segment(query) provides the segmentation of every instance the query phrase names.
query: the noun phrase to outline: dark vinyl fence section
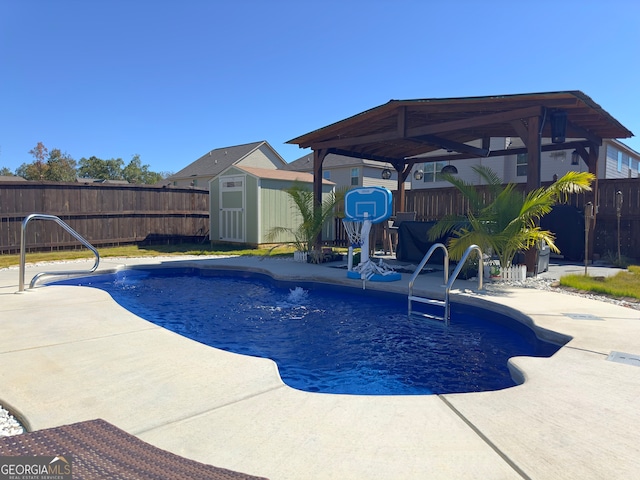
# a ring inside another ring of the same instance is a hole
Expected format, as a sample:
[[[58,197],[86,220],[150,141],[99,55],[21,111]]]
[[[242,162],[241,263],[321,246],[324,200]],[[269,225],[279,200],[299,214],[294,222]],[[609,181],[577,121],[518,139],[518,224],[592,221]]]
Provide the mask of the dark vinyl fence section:
[[[620,219],[620,232],[621,254],[634,259],[640,259],[640,179],[609,179],[599,181],[599,205],[593,242],[594,252],[601,255],[616,254],[618,241],[618,225],[615,198],[616,192],[621,191],[623,196],[623,202]],[[406,211],[417,211],[417,220],[424,221],[430,221],[437,220],[447,214],[465,214],[468,206],[457,190],[453,188],[441,188],[437,189],[414,190],[406,192]],[[587,193],[571,195],[566,203],[575,207],[584,215],[584,205],[588,202],[594,202],[592,191]],[[479,188],[482,195],[488,195],[487,189]],[[524,192],[524,185],[519,185],[520,190]]]
[[[41,213],[58,216],[95,246],[113,245],[151,241],[205,240],[208,236],[209,222],[209,194],[208,190],[130,185],[59,183],[42,182],[0,182],[0,253],[17,253],[20,247],[21,223],[26,216],[33,213]],[[75,239],[53,222],[37,220],[29,223],[27,231],[27,247],[31,250],[58,249],[80,245]]]

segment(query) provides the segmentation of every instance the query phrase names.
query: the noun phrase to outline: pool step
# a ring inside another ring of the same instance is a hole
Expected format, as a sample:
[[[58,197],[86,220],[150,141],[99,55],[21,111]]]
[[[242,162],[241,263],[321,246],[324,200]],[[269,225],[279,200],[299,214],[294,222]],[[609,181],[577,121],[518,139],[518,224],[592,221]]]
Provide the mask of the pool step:
[[[432,299],[423,297],[415,296],[409,296],[409,301],[413,301],[417,302],[431,305],[435,305],[443,307],[445,306],[445,302],[442,300]]]
[[[445,315],[439,316],[431,313],[417,312],[413,311],[412,306],[412,302],[416,302],[424,304],[429,305],[440,307],[446,312],[446,302],[442,300],[432,299],[429,298],[410,295],[408,296],[409,310],[409,315],[415,315],[434,320],[445,321]]]

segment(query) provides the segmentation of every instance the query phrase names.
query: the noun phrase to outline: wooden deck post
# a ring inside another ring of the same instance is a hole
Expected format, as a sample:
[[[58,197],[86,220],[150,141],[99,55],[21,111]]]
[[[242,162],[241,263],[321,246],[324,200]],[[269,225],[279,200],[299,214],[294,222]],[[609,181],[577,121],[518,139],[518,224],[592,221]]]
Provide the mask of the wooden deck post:
[[[522,139],[527,148],[527,180],[525,194],[541,187],[541,131],[544,124],[541,116],[528,117],[527,138]],[[537,248],[529,248],[525,253],[525,261],[527,268],[527,275],[532,276],[537,273],[537,263],[538,255]]]

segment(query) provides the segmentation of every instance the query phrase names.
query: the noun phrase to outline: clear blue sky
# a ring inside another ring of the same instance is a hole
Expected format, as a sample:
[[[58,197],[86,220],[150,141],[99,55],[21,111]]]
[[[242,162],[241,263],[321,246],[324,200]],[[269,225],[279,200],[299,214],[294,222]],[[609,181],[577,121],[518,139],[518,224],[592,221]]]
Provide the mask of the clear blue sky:
[[[177,171],[212,149],[266,139],[288,162],[308,153],[285,141],[394,99],[439,98],[570,90],[581,90],[634,133],[640,136],[640,2],[636,0],[539,0],[535,1],[369,0],[0,0],[0,167],[15,168],[34,159],[28,152],[41,140],[49,149],[58,148],[78,160],[82,157],[121,158],[127,163],[135,153],[154,171]],[[640,141],[636,137],[622,141],[640,152]]]

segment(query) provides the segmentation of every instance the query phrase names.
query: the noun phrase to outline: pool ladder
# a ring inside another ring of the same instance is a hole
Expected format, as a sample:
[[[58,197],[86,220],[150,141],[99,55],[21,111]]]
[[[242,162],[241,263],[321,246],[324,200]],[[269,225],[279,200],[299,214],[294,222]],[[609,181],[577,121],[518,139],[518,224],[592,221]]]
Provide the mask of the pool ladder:
[[[62,275],[70,275],[90,273],[94,272],[98,267],[100,258],[97,249],[94,247],[85,239],[57,216],[42,214],[30,214],[23,220],[21,228],[20,262],[19,273],[19,292],[23,292],[25,288],[26,239],[26,230],[28,223],[32,220],[45,220],[54,221],[83,244],[85,246],[94,253],[96,258],[93,267],[88,270],[40,272],[34,276],[30,283],[29,288],[33,288],[38,280],[43,276]]]
[[[409,282],[408,299],[408,315],[419,315],[428,318],[443,321],[447,327],[450,323],[450,290],[471,252],[477,251],[479,256],[478,283],[478,289],[482,289],[483,283],[483,258],[481,249],[476,245],[472,245],[467,248],[451,276],[449,278],[449,254],[445,245],[441,243],[435,243],[425,255],[413,274]],[[413,290],[414,282],[430,258],[437,249],[442,249],[444,252],[443,268],[444,272],[444,285],[445,289],[444,300],[440,300],[414,295]],[[438,306],[443,308],[443,316],[425,313],[417,313],[412,310],[412,302]]]

